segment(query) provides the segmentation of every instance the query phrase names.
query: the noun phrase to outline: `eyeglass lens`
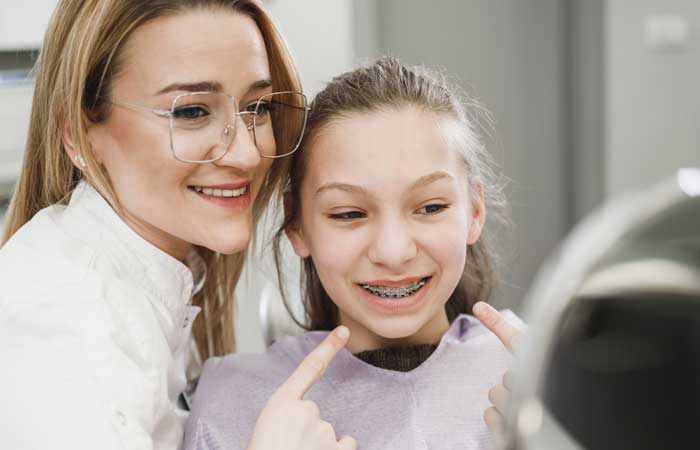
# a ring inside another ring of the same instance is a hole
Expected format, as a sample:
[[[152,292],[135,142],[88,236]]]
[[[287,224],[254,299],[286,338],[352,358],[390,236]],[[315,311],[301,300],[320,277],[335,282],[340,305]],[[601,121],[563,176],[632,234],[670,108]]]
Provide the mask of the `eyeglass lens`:
[[[283,92],[268,94],[253,102],[242,106],[240,114],[234,100],[225,94],[217,93],[197,93],[180,96],[174,103],[171,112],[171,142],[173,151],[177,158],[184,161],[199,162],[211,161],[221,158],[230,148],[237,133],[242,131],[241,126],[249,131],[260,154],[264,157],[280,157],[291,153],[297,148],[302,136],[307,113],[305,96],[298,92]]]

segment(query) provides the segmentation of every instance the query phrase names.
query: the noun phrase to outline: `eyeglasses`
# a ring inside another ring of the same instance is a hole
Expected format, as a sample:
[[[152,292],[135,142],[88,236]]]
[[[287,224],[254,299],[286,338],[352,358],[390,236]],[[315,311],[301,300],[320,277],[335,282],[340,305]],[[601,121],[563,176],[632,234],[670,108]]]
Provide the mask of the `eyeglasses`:
[[[119,101],[112,101],[112,103],[133,109],[151,112],[159,116],[169,118],[169,135],[171,151],[176,160],[189,163],[207,163],[219,160],[228,152],[235,137],[240,120],[247,131],[252,132],[254,143],[262,158],[280,158],[291,154],[298,149],[305,127],[309,109],[305,94],[295,91],[284,91],[264,95],[255,101],[247,104],[241,109],[234,97],[223,93],[209,92],[197,92],[178,95],[173,101],[169,110],[149,108],[141,105]]]

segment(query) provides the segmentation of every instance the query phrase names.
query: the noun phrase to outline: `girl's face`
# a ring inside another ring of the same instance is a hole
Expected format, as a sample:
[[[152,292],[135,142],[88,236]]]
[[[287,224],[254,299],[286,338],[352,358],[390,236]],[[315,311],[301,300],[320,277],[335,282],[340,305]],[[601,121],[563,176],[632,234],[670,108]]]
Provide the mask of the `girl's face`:
[[[226,155],[218,161],[202,164],[180,162],[173,157],[170,146],[169,119],[146,111],[113,104],[107,121],[90,127],[88,136],[98,161],[105,167],[118,197],[125,210],[124,220],[145,239],[177,258],[182,259],[191,245],[199,245],[224,254],[236,253],[247,245],[252,231],[252,205],[272,160],[261,159],[251,134],[238,119],[235,137]],[[158,18],[141,26],[129,37],[121,57],[121,70],[112,83],[112,100],[168,110],[177,94],[202,91],[215,91],[234,96],[242,108],[272,90],[265,43],[253,19],[231,12],[202,10]],[[274,140],[265,144],[274,147]]]
[[[467,247],[478,239],[484,220],[483,201],[479,192],[469,192],[465,169],[454,146],[454,126],[449,119],[411,108],[348,116],[322,129],[309,150],[307,170],[301,189],[301,223],[299,229],[288,233],[298,256],[312,258],[324,288],[340,310],[340,322],[351,329],[350,351],[355,352],[395,345],[437,342],[449,326],[444,306],[461,278],[465,264]]]

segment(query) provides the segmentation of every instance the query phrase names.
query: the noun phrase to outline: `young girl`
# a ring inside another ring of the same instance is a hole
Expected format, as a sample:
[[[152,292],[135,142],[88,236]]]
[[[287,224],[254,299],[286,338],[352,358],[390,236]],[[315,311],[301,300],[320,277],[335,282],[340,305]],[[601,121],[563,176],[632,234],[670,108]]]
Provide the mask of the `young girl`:
[[[490,386],[498,383],[509,362],[509,354],[494,335],[468,314],[476,301],[489,299],[493,286],[492,255],[483,232],[487,210],[496,214],[503,202],[489,165],[489,158],[464,107],[442,79],[423,70],[405,67],[394,59],[387,58],[335,78],[314,100],[301,151],[294,156],[288,176],[283,229],[303,263],[303,284],[309,334],[277,340],[264,355],[236,355],[208,361],[201,379],[192,416],[187,426],[186,449],[243,449],[256,418],[254,412],[263,406],[266,398],[325,334],[340,323],[352,331],[347,347],[336,356],[322,378],[306,396],[338,433],[353,435],[362,450],[479,449],[489,446],[489,432],[483,420]]]

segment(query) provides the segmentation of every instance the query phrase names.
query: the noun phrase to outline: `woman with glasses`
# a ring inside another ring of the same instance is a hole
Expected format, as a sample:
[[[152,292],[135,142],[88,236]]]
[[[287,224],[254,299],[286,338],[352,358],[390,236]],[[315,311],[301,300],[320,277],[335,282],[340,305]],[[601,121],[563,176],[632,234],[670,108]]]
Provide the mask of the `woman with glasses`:
[[[308,110],[289,56],[272,22],[255,0],[61,0],[53,14],[37,64],[35,90],[24,163],[9,212],[0,255],[0,353],[4,361],[0,384],[5,392],[0,434],[4,449],[177,449],[181,443],[183,422],[187,415],[184,395],[193,352],[201,360],[233,351],[233,294],[256,223],[278,184],[288,155],[297,150]],[[256,426],[249,450],[355,449],[353,438],[337,438],[331,426],[319,417],[316,406],[302,399],[336,352],[347,342],[347,330],[340,327],[309,356],[271,398]]]

